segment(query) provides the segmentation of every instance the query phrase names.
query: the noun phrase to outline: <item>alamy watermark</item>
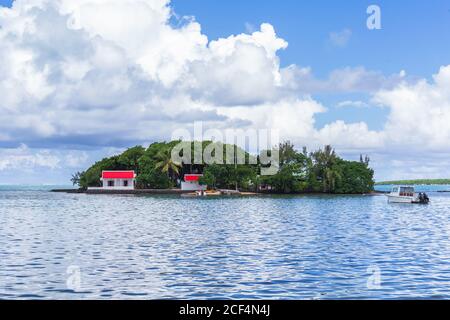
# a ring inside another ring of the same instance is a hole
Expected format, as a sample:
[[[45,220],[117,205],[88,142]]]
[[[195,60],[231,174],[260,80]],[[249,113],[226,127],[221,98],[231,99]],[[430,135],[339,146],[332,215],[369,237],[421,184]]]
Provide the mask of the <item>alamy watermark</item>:
[[[227,129],[223,130],[213,129],[204,130],[202,122],[195,122],[193,129],[193,133],[186,129],[179,129],[172,133],[172,141],[181,141],[178,145],[173,148],[171,156],[173,162],[178,163],[200,165],[211,165],[215,164],[220,165],[255,165],[259,162],[262,166],[261,171],[261,175],[274,175],[278,172],[280,155],[278,148],[280,141],[278,130],[268,129],[250,129],[246,130],[240,129]],[[204,149],[202,141],[212,141]]]
[[[81,290],[81,270],[80,266],[72,265],[67,268],[66,272],[68,276],[66,283],[67,289],[71,290],[75,292],[80,292]]]
[[[381,10],[380,6],[376,5],[370,5],[367,9],[367,13],[369,16],[367,19],[367,28],[370,30],[381,30],[382,28],[381,15]]]
[[[377,266],[371,266],[366,270],[369,275],[367,282],[367,288],[370,290],[380,290],[382,282],[381,281],[381,269]]]

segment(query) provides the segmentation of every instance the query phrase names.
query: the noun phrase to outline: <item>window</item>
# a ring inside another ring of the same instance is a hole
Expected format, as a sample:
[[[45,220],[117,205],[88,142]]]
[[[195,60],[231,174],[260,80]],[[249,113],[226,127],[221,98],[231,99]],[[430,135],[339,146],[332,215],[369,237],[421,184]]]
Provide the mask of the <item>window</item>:
[[[114,180],[109,180],[107,184],[109,188],[110,187],[114,187],[115,185]]]
[[[414,195],[414,188],[408,187],[404,187],[400,188],[400,196],[402,196],[413,197]]]
[[[128,180],[124,180],[123,182],[123,186],[126,187],[130,186],[129,185],[129,181]]]

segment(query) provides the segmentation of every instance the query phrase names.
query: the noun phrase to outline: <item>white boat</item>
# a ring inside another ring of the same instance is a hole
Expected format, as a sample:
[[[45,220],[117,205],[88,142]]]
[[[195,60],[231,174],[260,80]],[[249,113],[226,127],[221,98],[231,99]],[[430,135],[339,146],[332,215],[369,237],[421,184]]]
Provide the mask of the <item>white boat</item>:
[[[399,203],[422,204],[428,204],[430,200],[429,199],[426,193],[416,193],[414,186],[395,186],[389,194],[387,195],[389,203]]]

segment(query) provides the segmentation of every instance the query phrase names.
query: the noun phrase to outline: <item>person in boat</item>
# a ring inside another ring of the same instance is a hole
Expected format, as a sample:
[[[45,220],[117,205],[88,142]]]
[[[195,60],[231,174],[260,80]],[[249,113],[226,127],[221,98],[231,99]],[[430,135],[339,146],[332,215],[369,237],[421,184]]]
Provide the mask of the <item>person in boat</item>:
[[[420,203],[429,203],[429,198],[427,194],[425,193],[419,193],[419,199]]]

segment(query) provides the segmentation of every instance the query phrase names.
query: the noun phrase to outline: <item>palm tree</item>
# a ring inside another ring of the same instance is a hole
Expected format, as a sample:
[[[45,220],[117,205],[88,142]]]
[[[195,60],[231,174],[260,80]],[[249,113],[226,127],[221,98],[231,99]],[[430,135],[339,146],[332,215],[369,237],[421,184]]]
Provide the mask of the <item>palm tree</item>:
[[[324,173],[324,177],[323,181],[324,185],[324,192],[334,192],[336,187],[336,183],[342,178],[342,176],[340,172],[334,168],[326,168]]]
[[[334,150],[331,146],[327,145],[329,146],[325,146],[324,150],[321,149],[313,153],[313,157],[318,167],[322,170],[326,168],[331,168],[336,162],[337,158],[336,154]]]
[[[76,185],[80,186],[81,179],[82,173],[80,172],[75,172],[77,173],[72,174],[72,178],[70,179],[74,186]]]
[[[171,150],[169,149],[165,149],[157,154],[155,158],[157,162],[155,166],[156,169],[160,169],[162,172],[167,174],[170,179],[172,175],[172,174],[179,175],[180,169],[182,165],[179,163],[172,160]]]
[[[338,158],[333,148],[329,144],[323,149],[325,150],[320,150],[314,153],[313,157],[316,163],[318,169],[317,176],[321,178],[323,185],[323,192],[333,192],[335,188],[337,181],[341,179],[341,175],[339,171],[335,167]]]
[[[324,162],[326,165],[328,167],[334,164],[337,158],[336,154],[333,148],[329,145],[326,145],[323,152],[323,158]]]

